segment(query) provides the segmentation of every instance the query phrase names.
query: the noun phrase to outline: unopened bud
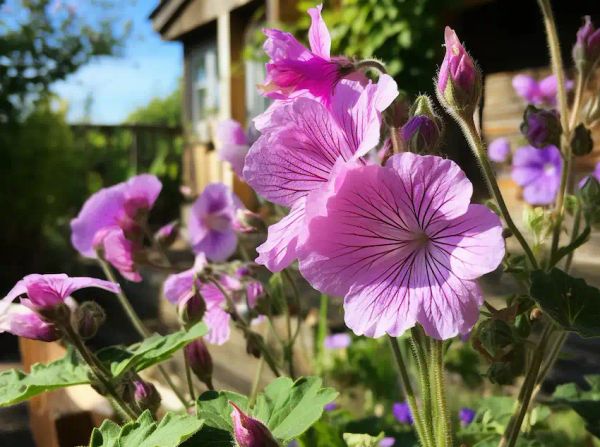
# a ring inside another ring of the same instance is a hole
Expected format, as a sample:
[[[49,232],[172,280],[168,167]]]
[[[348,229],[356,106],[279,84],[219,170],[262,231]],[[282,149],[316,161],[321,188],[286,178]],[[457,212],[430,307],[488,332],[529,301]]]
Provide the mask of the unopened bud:
[[[574,154],[578,156],[583,156],[589,154],[593,150],[594,144],[591,132],[590,130],[586,128],[584,124],[579,124],[574,130],[573,134],[571,138],[571,147]]]
[[[84,339],[89,339],[95,336],[98,330],[104,323],[106,319],[106,315],[104,310],[100,305],[93,301],[86,301],[76,308],[72,316],[74,323],[79,335]]]
[[[160,406],[161,401],[161,397],[154,385],[141,379],[138,379],[133,382],[134,390],[134,399],[137,406],[143,411],[147,409],[154,413],[157,411]]]
[[[264,221],[261,216],[257,214],[246,209],[239,209],[236,214],[237,222],[240,231],[245,233],[249,233],[262,232],[266,231],[266,226]]]
[[[596,29],[591,21],[590,16],[584,16],[584,23],[577,32],[577,39],[572,51],[573,59],[578,69],[581,73],[586,74],[593,68],[600,58],[600,29]]]
[[[262,352],[262,348],[264,344],[264,340],[260,334],[251,331],[247,333],[246,338],[247,345],[246,346],[246,350],[248,354],[256,358],[259,358]]]
[[[445,27],[445,40],[446,52],[438,76],[436,89],[441,103],[451,111],[459,115],[471,118],[478,104],[481,94],[482,78],[481,74],[474,62],[459,40],[454,30],[449,27]]]
[[[520,128],[522,134],[526,138],[530,145],[541,150],[549,145],[560,146],[560,138],[562,130],[557,111],[540,109],[530,104],[525,110],[523,118]]]
[[[233,408],[231,415],[233,426],[233,434],[238,447],[278,447],[279,445],[267,427],[260,421],[249,416],[242,411],[237,405],[230,401],[229,403]]]
[[[181,322],[186,326],[191,326],[198,322],[202,321],[206,311],[206,303],[200,292],[196,290],[180,302],[178,306],[179,314]]]
[[[184,354],[190,368],[199,380],[206,384],[209,389],[213,389],[212,380],[213,366],[212,358],[204,342],[201,338],[198,338],[184,348]]]

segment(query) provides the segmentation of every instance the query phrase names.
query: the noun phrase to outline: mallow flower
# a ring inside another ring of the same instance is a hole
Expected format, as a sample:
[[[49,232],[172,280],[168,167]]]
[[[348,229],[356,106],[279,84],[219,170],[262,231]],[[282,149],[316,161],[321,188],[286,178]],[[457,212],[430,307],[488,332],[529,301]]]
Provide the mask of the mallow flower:
[[[460,409],[459,414],[459,418],[462,426],[466,426],[470,424],[474,421],[476,415],[476,411],[472,409],[467,407],[464,407]]]
[[[495,138],[488,146],[488,157],[493,161],[497,163],[503,163],[507,161],[510,157],[511,153],[511,149],[510,142],[505,138]]]
[[[392,412],[396,420],[401,423],[408,425],[412,425],[414,421],[412,415],[411,410],[407,402],[397,402],[393,404],[392,408]]]
[[[310,50],[297,41],[292,34],[275,29],[263,30],[267,38],[263,47],[270,59],[266,65],[266,80],[261,89],[265,96],[275,99],[285,99],[307,93],[327,104],[338,82],[353,72],[354,68],[353,62],[343,56],[335,57],[330,57],[331,37],[321,16],[322,5],[307,10],[312,20],[308,35],[310,46]]]
[[[523,188],[523,196],[526,202],[532,205],[548,205],[554,202],[559,188],[561,179],[562,159],[559,149],[555,146],[549,146],[543,149],[539,149],[529,146],[518,148],[513,156],[512,171],[512,177],[515,182]]]
[[[229,163],[232,169],[237,176],[241,178],[246,155],[250,147],[258,137],[258,132],[253,126],[246,132],[238,121],[230,119],[219,122],[217,129],[217,138],[219,145],[217,152],[218,157],[223,161]]]
[[[528,103],[538,106],[556,106],[557,84],[557,80],[554,75],[550,75],[538,81],[533,77],[529,75],[520,74],[513,77],[512,85],[516,93]],[[566,79],[565,84],[566,89],[569,90],[573,88],[573,81]]]
[[[410,153],[401,153],[391,157],[384,166],[339,163],[327,186],[311,194],[307,200],[306,231],[299,250],[300,269],[304,277],[318,290],[336,296],[344,296],[345,324],[358,335],[377,337],[385,335],[398,336],[419,322],[429,336],[441,340],[469,332],[477,320],[483,296],[475,279],[496,269],[504,257],[505,247],[499,217],[482,205],[470,204],[472,185],[463,172],[454,162],[435,156],[422,156]]]
[[[221,183],[210,183],[203,191],[191,207],[188,223],[189,237],[193,251],[197,254],[202,253],[211,261],[219,262],[227,260],[235,251],[237,246],[237,232],[238,226],[237,211],[244,208],[238,197],[233,193],[229,187]]]
[[[269,227],[267,241],[256,249],[260,256],[255,260],[274,272],[282,270],[296,258],[297,241],[302,228],[306,195],[326,183],[337,159],[362,159],[379,141],[382,113],[391,103],[398,94],[396,83],[390,76],[381,75],[377,84],[345,80],[340,81],[332,97],[329,108],[313,98],[301,97],[288,101],[268,113],[266,117],[259,117],[261,135],[248,153],[244,170],[244,178],[255,191],[276,204],[291,207],[289,214],[277,223]]]
[[[127,264],[127,269],[120,272],[129,279],[136,281],[141,279],[132,265],[134,256],[134,248],[140,247],[143,236],[142,226],[145,222],[148,213],[154,204],[163,186],[156,176],[143,174],[133,177],[125,182],[97,191],[85,202],[77,217],[71,221],[71,243],[81,255],[90,258],[97,258],[97,252],[101,251],[105,259],[119,269],[123,264]],[[125,238],[132,243],[124,243]]]
[[[37,313],[28,307],[22,304],[9,304],[0,315],[0,333],[7,332],[20,337],[48,342],[55,341],[60,338],[60,333],[54,324],[43,320]]]

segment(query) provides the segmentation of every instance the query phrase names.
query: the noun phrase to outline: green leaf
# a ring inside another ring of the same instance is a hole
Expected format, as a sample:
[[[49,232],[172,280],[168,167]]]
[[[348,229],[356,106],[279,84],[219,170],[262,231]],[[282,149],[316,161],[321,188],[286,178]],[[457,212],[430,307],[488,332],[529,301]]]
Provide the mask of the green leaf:
[[[576,332],[583,337],[595,337],[600,336],[600,290],[587,284],[583,279],[573,277],[554,267],[549,273],[539,270],[532,272],[531,276],[532,282],[530,291],[531,295],[548,315],[566,330]]]
[[[338,393],[330,388],[322,388],[322,379],[315,377],[302,378],[294,382],[290,378],[283,377],[275,380],[257,397],[256,404],[252,410],[248,409],[247,397],[231,392],[207,392],[202,394],[197,402],[198,412],[198,417],[205,421],[205,426],[220,430],[232,431],[231,414],[232,409],[228,401],[233,401],[244,411],[267,426],[275,438],[284,442],[288,441],[300,435],[321,417],[324,405],[334,400]]]
[[[90,440],[89,447],[176,447],[196,433],[204,425],[202,421],[191,415],[183,414],[168,413],[158,424],[153,418],[150,412],[146,411],[135,421],[131,421],[120,427],[112,421],[107,420],[98,428],[94,429]]]
[[[276,438],[285,441],[290,440],[300,435],[322,416],[324,405],[334,400],[338,394],[333,388],[322,388],[322,380],[317,377],[300,378],[294,383],[290,378],[282,377],[271,383],[257,399],[253,414],[258,419],[264,421]]]
[[[347,443],[348,447],[378,447],[379,443],[384,437],[384,433],[380,433],[377,437],[365,434],[360,434],[344,433],[343,436],[345,442]]]
[[[64,358],[58,360],[48,364],[37,364],[33,365],[29,374],[27,374],[20,370],[14,369],[8,370],[0,373],[0,407],[13,405],[42,393],[65,387],[76,385],[90,383],[87,376],[88,371],[86,366],[82,364],[73,351],[69,350]]]
[[[206,334],[208,330],[206,326],[203,322],[199,322],[192,327],[187,331],[183,330],[164,336],[157,334],[152,335],[139,344],[127,348],[121,347],[110,347],[102,350],[97,353],[100,360],[104,363],[110,364],[110,369],[114,377],[118,377],[127,371],[133,369],[140,371],[163,361],[169,358],[176,352],[194,340]]]
[[[600,375],[590,375],[585,377],[590,389],[586,391],[581,390],[576,384],[572,383],[558,386],[553,396],[553,403],[566,405],[573,409],[585,422],[587,430],[596,437],[600,439]]]

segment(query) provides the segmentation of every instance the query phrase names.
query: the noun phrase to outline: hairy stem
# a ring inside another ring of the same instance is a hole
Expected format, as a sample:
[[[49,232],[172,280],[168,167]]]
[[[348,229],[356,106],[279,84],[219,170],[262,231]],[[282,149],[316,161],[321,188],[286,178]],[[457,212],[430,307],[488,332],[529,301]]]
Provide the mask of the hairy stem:
[[[479,162],[489,190],[494,198],[507,225],[519,242],[531,264],[536,270],[538,267],[538,263],[534,254],[524,237],[512,219],[497,182],[495,176],[494,172],[490,163],[482,140],[472,118],[457,117],[469,144]]]
[[[534,352],[533,357],[526,374],[524,382],[520,390],[516,407],[514,412],[499,443],[498,447],[514,447],[520,434],[522,424],[525,416],[529,408],[534,389],[538,380],[539,374],[549,337],[552,331],[552,323],[548,322],[545,327],[538,344]]]
[[[403,359],[402,354],[397,339],[391,336],[388,336],[392,350],[399,372],[404,391],[414,422],[417,434],[420,442],[423,447],[436,447],[435,445],[428,443],[428,439],[432,437],[425,434],[425,427],[421,418],[421,414],[418,407],[416,398],[410,380],[406,365]]]
[[[355,67],[357,70],[364,69],[372,69],[377,70],[381,74],[387,74],[387,71],[383,63],[375,59],[365,59],[356,63]]]
[[[441,447],[453,447],[453,442],[452,429],[450,415],[448,411],[445,384],[445,378],[443,358],[443,341],[439,340],[432,340],[432,349],[431,347],[432,360],[431,364],[433,373],[435,396],[438,407],[438,430],[436,434],[436,446]]]
[[[422,398],[422,417],[425,430],[424,434],[427,438],[428,445],[433,445],[433,440],[434,426],[433,424],[434,418],[431,405],[432,401],[431,396],[431,389],[429,367],[427,360],[427,353],[424,344],[424,335],[419,327],[415,327],[411,329],[411,348],[417,364]]]
[[[150,336],[150,332],[146,327],[131,305],[129,301],[123,292],[119,291],[117,294],[118,300],[132,324],[142,339],[144,339]],[[178,388],[177,388],[167,372],[162,365],[157,365],[157,367],[164,380],[184,406],[184,407],[189,408],[190,404]],[[112,282],[118,283],[109,265],[102,259],[98,258],[98,261],[107,279]]]

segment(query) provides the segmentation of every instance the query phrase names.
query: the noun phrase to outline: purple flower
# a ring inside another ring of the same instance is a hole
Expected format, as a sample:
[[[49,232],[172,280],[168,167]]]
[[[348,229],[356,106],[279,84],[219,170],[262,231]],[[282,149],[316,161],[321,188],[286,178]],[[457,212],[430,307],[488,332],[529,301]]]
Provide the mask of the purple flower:
[[[437,90],[440,98],[443,98],[449,105],[462,110],[465,109],[474,108],[479,99],[481,88],[481,76],[473,60],[464,48],[454,30],[447,26],[444,33],[446,53],[439,71],[437,82]]]
[[[44,321],[37,313],[26,306],[21,304],[10,304],[8,307],[0,305],[4,310],[0,312],[0,333],[7,332],[20,337],[49,342],[60,339],[60,333],[54,324]]]
[[[392,412],[396,420],[402,424],[411,425],[414,423],[410,408],[407,402],[398,402],[394,403],[392,408]]]
[[[335,410],[339,408],[338,404],[334,403],[336,402],[330,402],[332,403],[325,404],[323,408],[324,408],[324,411],[330,412]]]
[[[556,106],[557,84],[556,76],[552,75],[548,76],[538,82],[532,76],[520,74],[513,77],[512,84],[515,92],[529,103],[538,106],[545,105],[552,106]],[[573,88],[573,81],[569,80],[565,80],[565,87],[569,90]]]
[[[526,202],[532,205],[549,205],[554,201],[560,185],[560,181],[562,165],[562,158],[559,149],[554,146],[549,146],[543,149],[539,149],[529,146],[518,148],[514,154],[512,168],[512,178],[519,185],[524,188],[523,195]]]
[[[229,403],[233,408],[231,415],[233,426],[233,432],[236,443],[240,447],[278,447],[279,444],[276,442],[269,430],[262,422],[249,416],[242,411],[237,405],[230,401]]]
[[[560,136],[562,131],[558,113],[554,110],[549,110],[539,109],[532,105],[528,105],[524,113],[523,122],[521,123],[520,130],[523,135],[533,147],[540,149],[550,145],[559,145],[560,141]]]
[[[285,99],[307,93],[327,103],[338,82],[353,71],[353,63],[346,58],[342,57],[330,57],[331,38],[321,15],[322,5],[307,10],[312,19],[309,34],[310,51],[298,42],[292,34],[275,29],[267,29],[263,31],[267,37],[263,49],[270,58],[266,66],[266,82],[261,88],[265,95],[274,99]]]
[[[585,184],[589,177],[593,177],[600,182],[600,162],[598,162],[595,167],[594,172],[590,175],[583,177],[579,183],[578,186],[581,190]]]
[[[174,243],[177,238],[179,234],[179,223],[176,221],[170,223],[163,226],[156,231],[154,237],[161,245],[165,246],[169,246]]]
[[[488,147],[488,155],[491,160],[497,163],[502,163],[506,162],[509,158],[511,154],[511,149],[510,142],[505,138],[497,138],[490,143]]]
[[[340,333],[336,334],[333,334],[326,337],[324,341],[324,345],[326,349],[334,350],[343,349],[347,348],[352,342],[350,335],[346,333]]]
[[[316,100],[302,97],[281,104],[261,119],[261,136],[251,148],[246,158],[244,178],[257,192],[273,202],[285,206],[292,206],[289,214],[276,224],[269,227],[267,241],[257,249],[259,256],[255,261],[274,271],[279,271],[288,265],[297,257],[296,248],[303,226],[305,198],[307,194],[325,184],[337,159],[348,160],[364,156],[378,144],[381,124],[381,112],[391,103],[398,93],[396,84],[390,76],[382,75],[377,84],[369,83],[363,86],[360,82],[344,80],[339,83],[331,100],[330,110]]]
[[[475,279],[496,269],[502,260],[505,250],[501,224],[497,216],[482,205],[470,204],[473,186],[455,162],[438,157],[403,153],[392,156],[384,166],[364,166],[348,163],[340,165],[327,186],[312,194],[307,201],[306,220],[307,234],[299,253],[301,273],[317,290],[336,296],[344,296],[345,322],[356,334],[377,337],[384,335],[398,336],[419,322],[430,337],[444,340],[470,331],[477,320],[483,297]]]
[[[475,418],[476,414],[474,410],[470,408],[465,407],[460,409],[459,414],[459,418],[462,426],[466,426],[472,423]]]
[[[71,221],[72,234],[71,238],[73,246],[84,256],[94,258],[96,255],[93,242],[96,235],[100,230],[112,227],[120,227],[125,233],[136,231],[139,218],[151,209],[162,187],[160,181],[153,175],[144,174],[132,178],[127,181],[108,188],[104,188],[95,193],[86,201],[77,217]]]
[[[207,186],[192,206],[188,222],[189,237],[195,254],[204,253],[207,259],[218,262],[227,260],[235,251],[237,246],[237,221],[236,212],[243,207],[238,197],[225,185],[221,183],[212,183]]]
[[[134,282],[139,282],[143,279],[137,271],[135,260],[135,255],[140,249],[140,243],[136,241],[132,241],[126,237],[122,229],[118,227],[109,227],[101,229],[97,232],[94,238],[93,245],[100,256],[118,270],[123,277]]]
[[[379,447],[393,447],[395,444],[395,438],[391,437],[384,437],[379,443]]]
[[[600,57],[600,29],[596,29],[591,20],[590,16],[584,16],[584,23],[578,31],[576,43],[573,49],[573,58],[578,67],[587,70],[595,64]]]
[[[161,401],[161,397],[156,388],[153,384],[140,379],[133,381],[134,393],[134,399],[139,408],[143,410],[148,409],[152,412],[156,412],[160,405]]]
[[[192,370],[199,380],[207,384],[211,389],[212,387],[213,361],[209,351],[201,337],[184,347],[184,354],[191,370]]]
[[[229,119],[220,122],[217,129],[217,138],[220,144],[217,154],[220,159],[229,163],[237,176],[241,178],[246,155],[250,147],[258,137],[255,131],[246,133],[239,122]]]
[[[431,116],[424,115],[416,115],[409,119],[407,123],[401,128],[402,139],[407,143],[407,148],[410,152],[421,153],[431,152],[437,148],[441,134],[440,128]]]

